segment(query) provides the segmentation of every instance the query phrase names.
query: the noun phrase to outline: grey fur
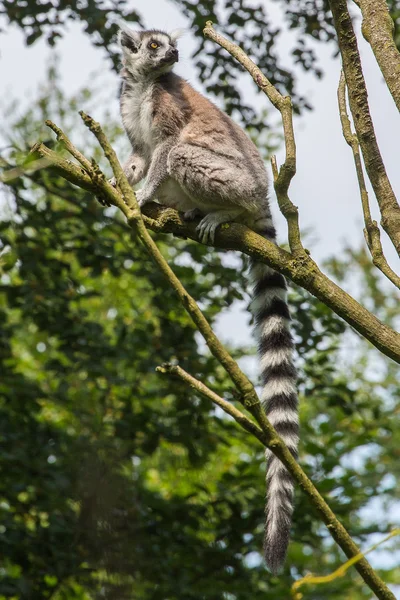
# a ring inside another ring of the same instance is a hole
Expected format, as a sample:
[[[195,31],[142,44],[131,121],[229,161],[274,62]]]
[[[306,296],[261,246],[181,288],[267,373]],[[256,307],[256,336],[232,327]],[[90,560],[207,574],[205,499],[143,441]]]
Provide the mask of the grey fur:
[[[204,243],[213,242],[219,224],[234,220],[243,223],[275,242],[275,234],[268,201],[268,178],[262,158],[254,144],[237,124],[171,70],[178,57],[176,42],[177,36],[154,30],[134,32],[124,27],[119,36],[123,57],[121,104],[122,120],[134,152],[123,167],[132,186],[144,179],[143,187],[136,193],[141,206],[152,200],[184,212],[186,218],[194,218],[199,213],[203,216],[198,226],[199,237]],[[271,421],[295,456],[297,452],[298,433],[296,375],[292,362],[292,342],[289,330],[289,316],[286,300],[286,284],[284,278],[264,264],[252,262],[250,274],[254,287],[251,309],[254,319],[262,367],[263,403]],[[275,456],[267,452],[268,461],[265,554],[268,566],[276,573],[284,562],[289,536],[292,510],[293,484],[285,468]]]

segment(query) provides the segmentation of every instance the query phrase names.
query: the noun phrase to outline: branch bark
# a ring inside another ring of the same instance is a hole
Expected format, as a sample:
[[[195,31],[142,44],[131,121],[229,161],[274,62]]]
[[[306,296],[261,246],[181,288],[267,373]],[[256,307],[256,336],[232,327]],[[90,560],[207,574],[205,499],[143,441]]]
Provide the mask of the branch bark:
[[[306,253],[299,258],[295,257],[242,225],[231,223],[217,231],[214,247],[229,250],[237,250],[267,264],[307,290],[333,310],[384,354],[400,364],[400,335],[382,322],[326,276]],[[43,144],[36,144],[32,150],[52,161],[52,167],[59,174],[72,183],[97,195],[101,194],[110,203],[120,208],[130,222],[130,213],[122,197],[105,179],[101,182],[94,183],[87,173],[76,164],[61,157]],[[158,233],[171,233],[179,237],[185,237],[199,242],[196,230],[197,223],[184,222],[177,211],[152,203],[144,207],[144,221],[147,227]]]
[[[391,240],[400,257],[400,208],[387,175],[377,142],[368,103],[368,98],[356,37],[347,5],[347,0],[329,0],[339,44],[347,86],[349,93],[349,103],[357,135],[361,148],[367,173],[375,193],[381,214],[381,224]]]
[[[358,0],[358,5],[361,10],[363,19],[362,24],[362,34],[373,50],[376,59],[391,94],[399,111],[400,111],[400,54],[393,38],[394,24],[389,12],[388,6],[386,0]]]
[[[365,183],[361,158],[360,154],[358,138],[351,130],[351,126],[346,107],[346,84],[343,71],[342,71],[338,88],[338,103],[343,135],[347,143],[352,149],[360,192],[365,226],[364,231],[364,236],[374,264],[394,285],[400,289],[400,278],[390,267],[383,252],[380,236],[380,230],[376,221],[372,219],[370,210],[368,194]]]
[[[264,446],[268,443],[264,432],[256,424],[229,402],[225,400],[217,394],[202,382],[192,376],[178,365],[174,365],[169,363],[166,363],[156,368],[156,371],[161,374],[179,378],[189,386],[221,408],[230,416],[235,419],[238,424],[244,429],[250,433],[260,441]]]

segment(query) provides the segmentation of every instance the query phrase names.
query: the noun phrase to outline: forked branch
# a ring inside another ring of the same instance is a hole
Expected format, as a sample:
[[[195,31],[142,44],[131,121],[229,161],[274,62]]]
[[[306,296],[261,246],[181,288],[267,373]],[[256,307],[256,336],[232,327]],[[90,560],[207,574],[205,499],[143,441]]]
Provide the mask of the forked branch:
[[[299,259],[242,225],[234,223],[217,231],[214,246],[226,250],[237,250],[271,266],[308,291],[327,305],[384,354],[400,364],[400,335],[381,321],[321,272],[315,262],[306,254]],[[51,168],[70,182],[105,199],[122,210],[129,222],[132,217],[122,196],[103,178],[97,174],[97,180],[93,181],[85,170],[75,163],[62,158],[59,154],[39,143],[32,149],[38,156],[47,157],[51,162]],[[151,203],[145,206],[143,218],[146,226],[158,233],[171,233],[177,236],[189,238],[199,242],[195,221],[191,223],[183,220],[181,215],[175,210]]]
[[[372,220],[369,203],[368,193],[366,188],[357,135],[351,131],[351,124],[347,113],[346,104],[346,83],[343,71],[342,71],[338,88],[338,103],[343,135],[347,143],[352,149],[360,192],[364,221],[365,225],[364,232],[364,236],[372,258],[373,263],[394,285],[400,289],[400,278],[390,267],[383,252],[380,236],[380,230],[376,221]]]
[[[382,226],[388,235],[400,257],[400,207],[394,193],[384,165],[377,141],[369,108],[367,90],[362,70],[361,61],[358,49],[357,41],[347,4],[347,0],[329,0],[330,5],[338,38],[339,45],[346,82],[349,93],[349,103],[355,128],[362,152],[367,173],[372,186],[380,209]]]

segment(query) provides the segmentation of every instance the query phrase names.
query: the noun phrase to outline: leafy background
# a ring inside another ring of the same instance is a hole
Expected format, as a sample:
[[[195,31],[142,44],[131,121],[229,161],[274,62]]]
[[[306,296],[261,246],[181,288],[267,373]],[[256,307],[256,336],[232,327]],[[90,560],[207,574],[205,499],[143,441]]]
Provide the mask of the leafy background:
[[[45,170],[1,187],[0,380],[0,598],[184,600],[289,599],[292,580],[310,571],[322,574],[332,571],[344,560],[304,496],[297,494],[293,538],[284,574],[278,578],[267,573],[260,556],[264,497],[264,464],[262,447],[210,404],[179,383],[156,375],[154,367],[171,358],[225,397],[235,402],[229,380],[203,347],[188,317],[116,211],[100,207],[93,198]],[[299,288],[292,288],[291,297],[300,379],[302,435],[301,464],[363,548],[397,523],[399,488],[399,367],[374,351],[324,306]],[[281,66],[276,48],[276,29],[262,5],[240,1],[178,2],[179,7],[197,36],[198,50],[193,63],[209,94],[226,102],[226,109],[249,126],[266,156],[279,140],[260,132],[260,116],[242,95],[237,67],[200,36],[206,17],[218,21],[223,31],[241,41],[276,84],[293,93],[299,113],[308,106],[297,90],[294,74]],[[23,162],[30,146],[40,138],[54,144],[42,122],[49,117],[74,135],[84,152],[106,166],[92,138],[82,128],[76,115],[77,108],[91,112],[102,101],[108,136],[117,148],[123,145],[121,128],[108,110],[109,100],[97,90],[96,81],[72,96],[62,91],[56,61],[51,64],[34,103],[16,112],[14,99],[3,109],[2,158],[5,167]],[[245,265],[239,255],[218,253],[191,242],[157,235],[156,242],[186,287],[200,301],[209,320],[218,324],[219,315],[235,310],[238,302],[247,303]],[[43,35],[53,45],[71,19],[80,20],[94,43],[110,53],[110,69],[117,65],[112,40],[118,15],[141,22],[127,2],[18,2],[3,2],[2,15],[22,28],[30,45]],[[399,300],[374,272],[361,242],[326,260],[325,268],[388,324],[399,324]],[[298,38],[291,50],[293,61],[321,76],[318,60],[307,39],[326,41],[334,36],[326,3],[286,2],[285,17]],[[372,596],[352,570],[347,576],[322,587],[306,589],[305,598],[364,599]],[[395,583],[400,581],[394,543],[377,557],[385,581]],[[236,344],[231,351],[247,366],[255,348]]]

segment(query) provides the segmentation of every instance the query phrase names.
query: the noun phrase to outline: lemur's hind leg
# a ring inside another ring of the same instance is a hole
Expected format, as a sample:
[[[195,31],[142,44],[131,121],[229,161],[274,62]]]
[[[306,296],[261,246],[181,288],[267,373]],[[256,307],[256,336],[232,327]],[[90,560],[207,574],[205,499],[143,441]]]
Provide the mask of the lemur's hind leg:
[[[168,158],[168,171],[170,175],[192,199],[200,212],[204,215],[197,228],[202,243],[214,242],[216,229],[221,224],[236,220],[241,216],[246,223],[248,215],[259,210],[259,205],[265,202],[266,192],[251,176],[248,170],[231,158],[224,156],[206,148],[185,143],[176,145],[170,152]],[[184,216],[189,219],[197,216],[195,210]]]
[[[194,201],[197,207],[205,214],[221,210],[242,208],[242,211],[257,214],[266,201],[267,195],[267,182],[255,177],[243,162],[201,146],[187,143],[179,143],[171,149],[168,156],[167,167],[170,177],[177,181],[184,190]]]

